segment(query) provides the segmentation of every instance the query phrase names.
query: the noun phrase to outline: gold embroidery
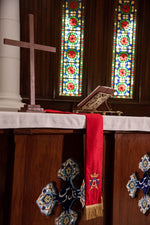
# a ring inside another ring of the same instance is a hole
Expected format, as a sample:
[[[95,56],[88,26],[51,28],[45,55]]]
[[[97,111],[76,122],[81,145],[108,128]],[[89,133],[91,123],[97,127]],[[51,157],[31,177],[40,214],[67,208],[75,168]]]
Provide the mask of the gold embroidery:
[[[88,180],[90,181],[90,186],[91,186],[90,190],[94,189],[92,188],[100,189],[98,187],[99,181],[98,176],[100,175],[95,173],[90,175],[91,179],[92,180]]]

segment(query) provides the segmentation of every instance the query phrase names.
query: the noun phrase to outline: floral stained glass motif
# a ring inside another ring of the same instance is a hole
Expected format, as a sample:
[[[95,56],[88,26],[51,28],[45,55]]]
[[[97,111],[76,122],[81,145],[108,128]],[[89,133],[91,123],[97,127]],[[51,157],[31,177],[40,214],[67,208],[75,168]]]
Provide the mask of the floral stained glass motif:
[[[133,97],[134,72],[135,51],[135,47],[136,25],[136,11],[134,3],[134,1],[130,0],[119,0],[118,3],[118,7],[116,10],[114,26],[113,52],[112,63],[112,74],[111,87],[115,89],[114,96],[116,98],[121,98],[132,99]]]
[[[82,81],[83,59],[83,51],[84,29],[84,7],[82,3],[82,0],[66,0],[62,10],[62,27],[61,48],[61,61],[60,70],[59,91],[59,96],[81,96],[82,92]]]

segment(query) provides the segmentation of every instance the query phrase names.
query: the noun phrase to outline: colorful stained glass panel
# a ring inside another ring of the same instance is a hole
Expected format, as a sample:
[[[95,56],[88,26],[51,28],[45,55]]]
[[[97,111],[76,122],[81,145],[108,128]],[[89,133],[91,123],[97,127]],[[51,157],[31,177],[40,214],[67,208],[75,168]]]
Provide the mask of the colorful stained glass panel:
[[[115,88],[114,97],[117,98],[125,98],[132,99],[133,97],[134,72],[135,50],[136,17],[136,11],[134,3],[134,1],[126,0],[119,0],[118,3],[118,7],[115,12],[114,32],[113,45],[112,69],[112,78],[111,87]]]
[[[66,0],[62,10],[62,28],[61,49],[61,60],[60,73],[59,94],[61,96],[81,96],[82,92],[82,80],[83,58],[83,50],[84,28],[84,7],[82,4],[82,0]]]

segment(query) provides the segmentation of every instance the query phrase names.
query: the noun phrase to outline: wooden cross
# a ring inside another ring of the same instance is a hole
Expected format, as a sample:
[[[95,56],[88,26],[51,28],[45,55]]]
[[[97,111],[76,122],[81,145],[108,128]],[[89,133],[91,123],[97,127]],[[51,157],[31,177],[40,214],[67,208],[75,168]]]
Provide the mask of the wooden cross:
[[[15,46],[25,48],[29,48],[30,50],[30,105],[26,105],[19,110],[19,111],[28,112],[44,112],[43,107],[42,109],[40,105],[36,105],[35,102],[35,61],[34,56],[35,58],[34,50],[41,50],[49,52],[56,52],[56,48],[54,47],[37,44],[34,43],[34,18],[32,14],[29,14],[29,42],[26,42],[14,40],[8,39],[4,39],[4,44],[12,45]]]

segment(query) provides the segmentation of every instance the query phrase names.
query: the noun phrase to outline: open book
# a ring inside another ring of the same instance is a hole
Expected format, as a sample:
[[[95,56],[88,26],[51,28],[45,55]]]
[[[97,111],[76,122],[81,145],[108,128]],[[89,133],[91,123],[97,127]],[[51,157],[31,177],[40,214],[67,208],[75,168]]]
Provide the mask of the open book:
[[[77,109],[82,110],[95,110],[111,96],[113,95],[115,90],[112,88],[104,86],[97,86],[90,94],[77,105]]]

